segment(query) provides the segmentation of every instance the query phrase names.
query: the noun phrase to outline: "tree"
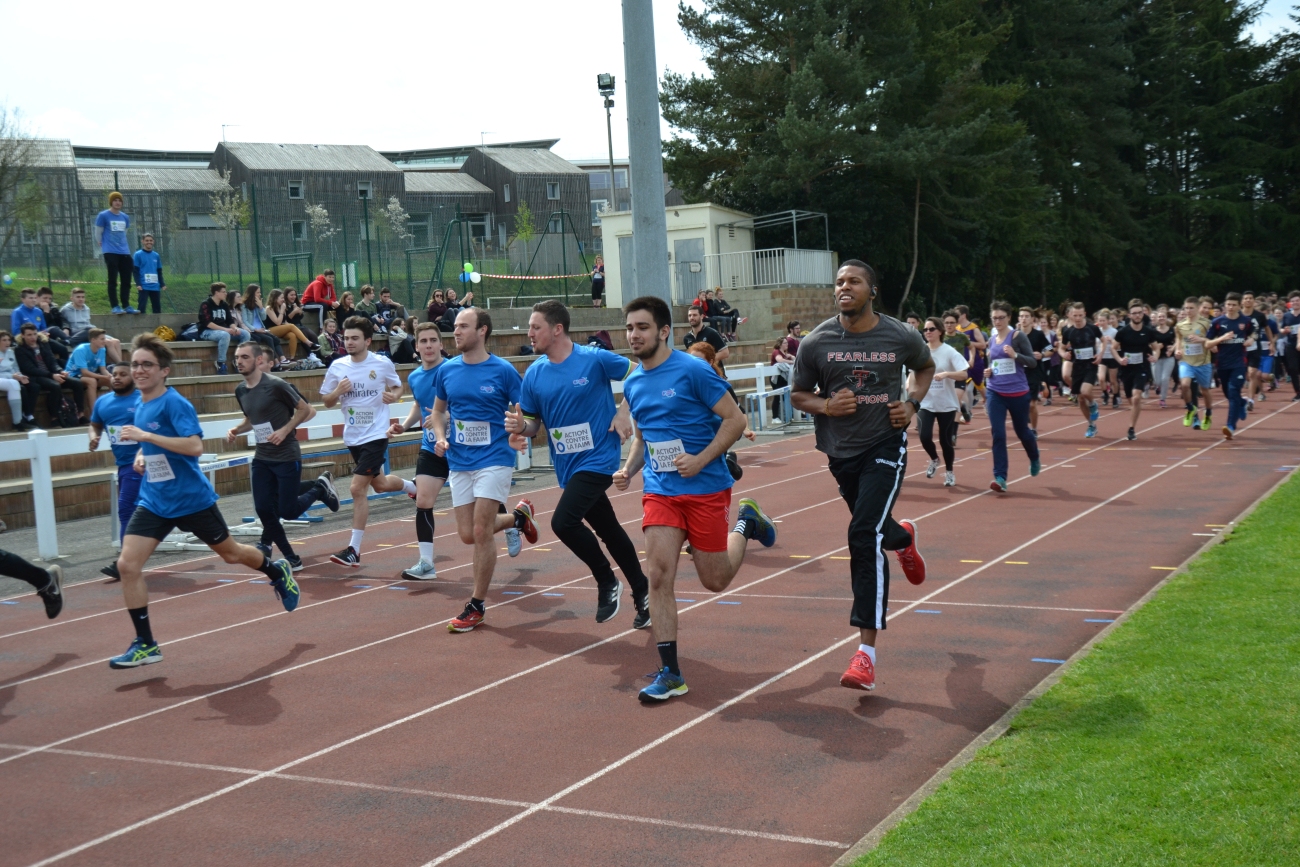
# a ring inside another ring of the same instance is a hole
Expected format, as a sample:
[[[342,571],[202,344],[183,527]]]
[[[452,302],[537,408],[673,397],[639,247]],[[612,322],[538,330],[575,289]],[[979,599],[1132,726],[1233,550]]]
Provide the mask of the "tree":
[[[37,179],[35,172],[38,162],[38,140],[29,133],[18,112],[0,104],[0,253],[5,250],[21,228],[32,236],[48,223],[48,198],[44,188]]]
[[[532,211],[525,200],[519,199],[513,223],[513,235],[510,243],[517,241],[524,245],[524,255],[523,260],[526,268],[529,255],[528,245],[537,236],[537,229]]]
[[[244,228],[251,222],[251,203],[243,197],[241,191],[233,188],[229,183],[229,171],[222,171],[220,175],[224,185],[210,194],[212,209],[212,218],[220,227],[229,231]]]
[[[398,241],[407,241],[414,237],[408,227],[410,218],[397,196],[392,196],[382,212],[384,219],[384,227],[389,234]]]

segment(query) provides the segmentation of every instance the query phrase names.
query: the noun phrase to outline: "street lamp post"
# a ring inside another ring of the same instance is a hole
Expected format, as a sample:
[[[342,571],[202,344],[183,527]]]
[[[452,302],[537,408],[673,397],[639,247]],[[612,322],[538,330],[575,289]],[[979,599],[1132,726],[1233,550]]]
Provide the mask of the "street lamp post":
[[[609,177],[611,201],[610,206],[611,211],[617,211],[616,184],[614,170],[614,160],[612,142],[612,131],[611,110],[615,103],[612,97],[615,91],[615,75],[606,73],[597,75],[598,89],[603,98],[607,117],[607,133],[609,152]]]

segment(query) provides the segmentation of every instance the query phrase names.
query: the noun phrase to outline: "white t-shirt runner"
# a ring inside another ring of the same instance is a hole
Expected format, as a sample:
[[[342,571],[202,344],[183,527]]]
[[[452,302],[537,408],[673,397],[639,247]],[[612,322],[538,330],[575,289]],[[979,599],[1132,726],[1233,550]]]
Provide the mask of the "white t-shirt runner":
[[[956,393],[955,380],[948,378],[939,381],[937,374],[967,370],[969,366],[962,354],[946,344],[941,344],[938,349],[931,349],[931,356],[935,364],[936,379],[932,380],[929,390],[921,402],[921,408],[936,413],[960,410],[960,403]]]
[[[346,446],[355,446],[381,439],[387,439],[391,413],[383,402],[384,388],[402,384],[391,360],[369,352],[360,362],[354,362],[350,356],[345,355],[334,362],[328,369],[321,387],[321,395],[331,393],[344,377],[351,382],[351,389],[342,396],[339,405],[343,415],[343,441]]]

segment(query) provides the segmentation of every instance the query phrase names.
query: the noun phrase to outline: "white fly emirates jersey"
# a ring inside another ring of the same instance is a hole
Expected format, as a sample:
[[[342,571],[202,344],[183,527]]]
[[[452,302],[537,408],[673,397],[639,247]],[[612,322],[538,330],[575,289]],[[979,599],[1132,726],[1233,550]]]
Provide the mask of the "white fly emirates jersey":
[[[322,395],[332,392],[343,378],[348,378],[352,388],[342,396],[339,405],[343,415],[343,441],[346,446],[355,446],[381,439],[387,439],[391,413],[383,402],[384,388],[402,384],[393,364],[388,358],[369,353],[358,363],[346,355],[333,362],[327,371],[321,389]]]

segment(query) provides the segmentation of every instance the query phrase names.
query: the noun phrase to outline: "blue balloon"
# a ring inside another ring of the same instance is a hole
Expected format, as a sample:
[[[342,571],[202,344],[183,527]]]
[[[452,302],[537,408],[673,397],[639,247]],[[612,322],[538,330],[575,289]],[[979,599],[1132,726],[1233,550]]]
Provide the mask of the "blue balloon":
[[[470,280],[470,273],[462,271],[459,276],[460,282],[464,283],[468,283]]]

